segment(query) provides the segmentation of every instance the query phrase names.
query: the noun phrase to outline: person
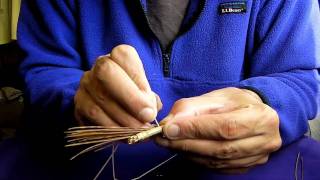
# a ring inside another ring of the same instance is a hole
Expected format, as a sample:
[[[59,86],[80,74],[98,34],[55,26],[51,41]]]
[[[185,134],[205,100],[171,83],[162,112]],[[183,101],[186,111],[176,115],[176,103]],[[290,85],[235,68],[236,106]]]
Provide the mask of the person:
[[[164,130],[164,137],[158,136],[155,140],[160,147],[156,146],[150,141],[134,146],[120,144],[116,158],[119,179],[133,178],[170,156],[172,152],[177,152],[182,158],[215,170],[226,172],[237,172],[266,163],[272,153],[298,140],[307,130],[307,120],[314,118],[316,114],[316,95],[318,91],[317,79],[320,56],[319,43],[320,39],[319,10],[317,1],[294,0],[290,1],[281,0],[213,1],[206,0],[156,1],[78,1],[68,0],[46,1],[32,1],[24,0],[22,4],[18,34],[18,41],[26,55],[21,66],[21,72],[25,79],[26,91],[33,113],[29,119],[39,119],[40,126],[56,129],[48,124],[50,118],[55,124],[80,125],[91,125],[137,127],[148,126],[156,119],[163,120]]]

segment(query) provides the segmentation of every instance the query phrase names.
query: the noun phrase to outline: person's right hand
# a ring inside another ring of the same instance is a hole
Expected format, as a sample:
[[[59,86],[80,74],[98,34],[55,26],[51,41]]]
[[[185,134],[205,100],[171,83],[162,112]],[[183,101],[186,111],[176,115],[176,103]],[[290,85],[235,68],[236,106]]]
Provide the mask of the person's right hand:
[[[88,123],[91,124],[105,126],[109,127],[114,126],[140,127],[155,119],[158,111],[162,106],[160,99],[151,89],[147,80],[142,63],[136,50],[132,47],[128,45],[119,45],[112,50],[110,54],[101,56],[97,59],[95,64],[90,71],[85,72],[80,82],[80,86],[74,98],[75,108],[75,117],[81,125]]]

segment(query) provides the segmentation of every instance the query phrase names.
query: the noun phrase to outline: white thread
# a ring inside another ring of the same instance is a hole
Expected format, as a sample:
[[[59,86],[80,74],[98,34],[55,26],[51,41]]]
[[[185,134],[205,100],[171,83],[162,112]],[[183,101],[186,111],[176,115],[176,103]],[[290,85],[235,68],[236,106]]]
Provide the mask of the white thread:
[[[98,152],[103,150],[111,146],[113,146],[113,144],[109,144],[109,145],[104,146],[95,150],[94,151],[94,152]]]
[[[97,180],[100,175],[111,159],[112,163],[112,166],[113,180],[117,180],[115,170],[115,166],[114,157],[118,147],[118,145],[114,146],[114,144],[112,144],[112,152],[111,154],[106,161],[99,171],[96,175],[94,179],[92,180]],[[158,168],[172,159],[177,156],[177,153],[166,160],[157,165],[141,175],[137,177],[132,179],[133,180],[138,180],[140,179],[151,172]],[[160,125],[157,119],[154,120],[154,121],[159,128]],[[103,147],[98,149],[95,151],[99,151],[108,147]]]
[[[102,142],[104,143],[100,143],[89,147],[83,150],[71,158],[69,159],[71,160],[75,159],[77,157],[91,150],[101,146],[103,146],[107,143]]]
[[[115,161],[114,163],[116,148],[117,150],[118,146],[117,144],[115,149],[114,145],[112,149],[112,165],[113,179],[116,180],[117,180],[116,176],[114,175],[116,174],[115,171]]]
[[[141,175],[137,177],[132,179],[133,180],[138,180],[142,178],[143,177],[156,169],[166,163],[178,155],[176,154],[172,156],[166,160],[162,162],[156,166],[152,168],[146,172]]]
[[[93,180],[97,180],[100,175],[104,169],[107,165],[114,155],[114,154],[116,151],[118,147],[118,144],[114,149],[114,144],[113,146],[112,153],[111,154],[106,161],[99,171],[96,175]]]
[[[154,121],[158,127],[160,126],[157,119],[154,120]]]

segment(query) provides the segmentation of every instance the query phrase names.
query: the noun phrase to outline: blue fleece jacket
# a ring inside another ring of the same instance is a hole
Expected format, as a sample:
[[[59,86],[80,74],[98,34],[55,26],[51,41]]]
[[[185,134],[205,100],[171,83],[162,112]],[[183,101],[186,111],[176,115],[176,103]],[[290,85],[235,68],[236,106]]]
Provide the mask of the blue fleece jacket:
[[[317,108],[316,101],[318,73],[315,69],[319,67],[320,57],[320,23],[318,2],[314,0],[258,0],[236,1],[233,5],[231,0],[208,0],[201,4],[196,1],[191,1],[181,33],[168,50],[161,49],[158,41],[150,30],[144,16],[145,2],[117,0],[110,1],[100,0],[84,0],[80,1],[68,0],[47,1],[43,0],[23,0],[19,23],[18,40],[26,55],[21,67],[21,72],[25,78],[26,92],[35,113],[33,119],[40,112],[46,112],[40,123],[49,123],[48,116],[55,117],[56,124],[72,121],[67,114],[72,111],[74,94],[79,85],[79,81],[84,71],[90,70],[96,58],[111,51],[114,46],[121,44],[128,44],[136,48],[143,63],[147,77],[153,90],[160,95],[165,108],[159,114],[158,119],[162,119],[169,111],[175,101],[181,98],[196,96],[217,89],[231,86],[250,89],[257,92],[265,101],[269,105],[276,110],[280,118],[281,136],[285,145],[295,140],[307,131],[307,120],[315,117]],[[142,145],[131,147],[123,145],[119,148],[119,155],[120,162],[128,162],[118,165],[127,170],[122,176],[129,177],[137,175],[166,157],[168,152],[149,142]],[[247,9],[239,13],[222,13],[221,8],[226,7],[237,8],[239,4]],[[146,168],[134,167],[129,163],[138,160]]]

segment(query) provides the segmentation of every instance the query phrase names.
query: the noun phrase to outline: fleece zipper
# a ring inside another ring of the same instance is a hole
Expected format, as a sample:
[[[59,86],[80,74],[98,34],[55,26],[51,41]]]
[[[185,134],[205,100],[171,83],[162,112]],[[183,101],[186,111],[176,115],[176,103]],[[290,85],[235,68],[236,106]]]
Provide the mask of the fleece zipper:
[[[170,64],[171,66],[171,59],[172,49],[174,44],[176,40],[191,29],[192,25],[196,22],[203,12],[203,11],[205,8],[206,4],[206,0],[202,0],[200,6],[201,7],[200,11],[196,17],[197,18],[193,18],[189,24],[188,22],[188,25],[181,29],[175,38],[169,45],[167,48],[163,48],[160,44],[160,41],[154,33],[151,28],[151,25],[147,17],[147,13],[141,1],[140,0],[140,5],[142,12],[143,10],[145,20],[149,29],[158,43],[161,49],[162,58],[163,64],[163,71],[164,77],[170,77],[171,73]]]

